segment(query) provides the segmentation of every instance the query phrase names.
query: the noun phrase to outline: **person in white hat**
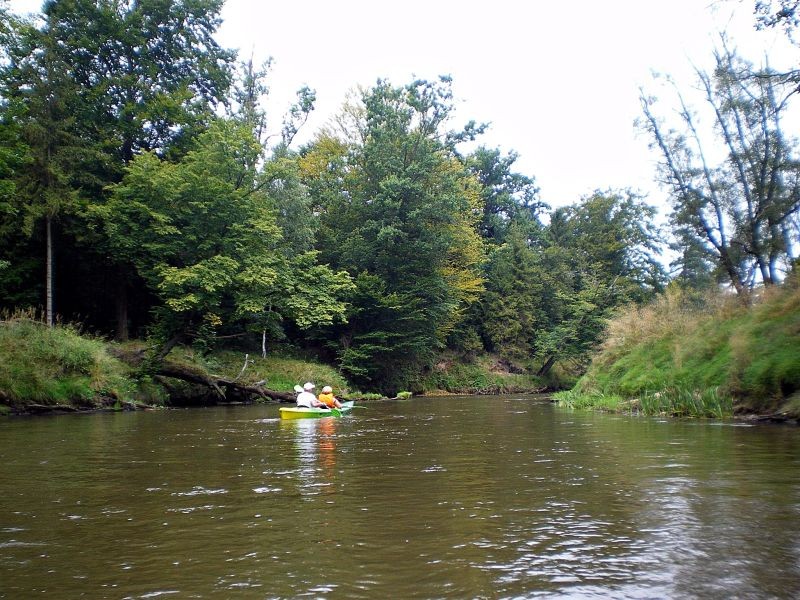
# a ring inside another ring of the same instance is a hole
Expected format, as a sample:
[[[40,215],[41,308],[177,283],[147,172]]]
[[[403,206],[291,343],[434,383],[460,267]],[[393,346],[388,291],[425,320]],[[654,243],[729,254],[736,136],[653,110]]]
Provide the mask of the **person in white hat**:
[[[327,407],[324,403],[320,402],[313,393],[315,386],[312,382],[306,382],[303,386],[302,391],[299,392],[296,401],[297,406],[309,408],[318,407]]]

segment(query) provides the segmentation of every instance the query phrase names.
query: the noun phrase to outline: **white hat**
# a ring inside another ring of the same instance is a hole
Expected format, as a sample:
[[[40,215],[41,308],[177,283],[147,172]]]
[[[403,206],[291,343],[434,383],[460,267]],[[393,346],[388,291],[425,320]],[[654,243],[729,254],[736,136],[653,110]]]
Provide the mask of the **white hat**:
[[[306,382],[303,386],[303,389],[306,391],[310,391],[314,389],[315,387],[315,385],[314,384],[310,382]]]
[[[322,390],[323,393],[332,393],[332,391],[333,391],[331,386],[324,386]]]

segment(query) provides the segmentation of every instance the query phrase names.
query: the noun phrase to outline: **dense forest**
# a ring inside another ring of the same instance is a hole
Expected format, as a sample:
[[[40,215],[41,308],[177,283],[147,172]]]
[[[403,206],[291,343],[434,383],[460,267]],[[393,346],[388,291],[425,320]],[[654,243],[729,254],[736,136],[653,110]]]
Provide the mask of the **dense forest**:
[[[556,364],[580,372],[600,339],[607,319],[620,307],[649,302],[669,286],[695,291],[724,287],[747,305],[761,287],[779,285],[794,268],[800,233],[800,167],[795,139],[783,130],[783,118],[795,99],[800,72],[777,72],[751,64],[722,42],[712,72],[696,71],[714,134],[706,138],[696,110],[678,93],[679,122],[667,121],[665,103],[643,91],[641,127],[661,159],[658,176],[671,196],[672,208],[667,226],[656,226],[656,209],[631,189],[600,190],[567,206],[552,208],[541,201],[533,175],[517,172],[515,151],[480,145],[485,126],[475,121],[454,129],[454,101],[450,77],[399,84],[383,80],[359,92],[327,126],[299,145],[294,140],[315,105],[315,91],[304,87],[286,116],[276,119],[262,109],[269,82],[269,66],[243,62],[215,41],[223,0],[163,1],[49,0],[34,21],[16,15],[0,0],[0,307],[8,314],[34,306],[47,322],[79,322],[87,330],[118,339],[147,339],[153,366],[179,343],[206,353],[235,343],[265,353],[277,345],[304,348],[335,366],[358,387],[390,393],[412,388],[444,351],[467,360],[486,352],[545,377]],[[759,26],[793,29],[797,2],[758,2]]]

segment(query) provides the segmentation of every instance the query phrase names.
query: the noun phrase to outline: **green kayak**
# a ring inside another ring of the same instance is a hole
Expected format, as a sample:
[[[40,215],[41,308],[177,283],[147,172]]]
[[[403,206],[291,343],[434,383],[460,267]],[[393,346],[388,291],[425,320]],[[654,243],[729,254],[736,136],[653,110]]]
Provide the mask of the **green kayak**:
[[[348,401],[343,403],[341,408],[337,409],[308,408],[304,407],[281,407],[279,411],[281,419],[294,419],[311,418],[336,417],[352,412],[354,401]]]

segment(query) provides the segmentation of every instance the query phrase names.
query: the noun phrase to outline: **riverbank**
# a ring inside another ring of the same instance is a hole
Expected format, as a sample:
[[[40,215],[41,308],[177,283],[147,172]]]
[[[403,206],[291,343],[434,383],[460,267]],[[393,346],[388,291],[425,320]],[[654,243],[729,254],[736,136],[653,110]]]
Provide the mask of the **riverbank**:
[[[63,325],[49,328],[29,315],[17,315],[0,322],[0,415],[109,410],[131,410],[268,401],[290,401],[294,398],[293,386],[306,380],[332,386],[340,396],[361,400],[379,399],[381,395],[358,390],[335,368],[287,350],[278,351],[264,358],[237,350],[221,350],[205,356],[188,347],[175,347],[158,370],[145,372],[141,367],[147,356],[147,347],[141,340],[119,344],[81,333],[75,326]],[[522,372],[517,367],[492,356],[480,356],[469,362],[447,354],[420,381],[414,392],[418,395],[481,394],[542,391],[543,381]],[[412,392],[401,392],[398,396],[408,396]]]
[[[536,371],[532,364],[516,364],[495,355],[487,354],[480,355],[467,360],[453,353],[443,353],[428,372],[420,378],[418,393],[425,396],[434,396],[448,394],[460,394],[475,395],[517,393],[537,393],[555,389],[569,387],[569,377],[556,368],[551,378],[545,380],[532,374]]]
[[[651,415],[758,418],[764,420],[800,421],[800,286],[793,282],[782,287],[762,291],[747,307],[735,298],[719,294],[700,297],[673,289],[648,306],[631,309],[609,323],[606,340],[585,374],[571,391],[556,394],[557,401],[566,406],[621,412],[636,412]]]

